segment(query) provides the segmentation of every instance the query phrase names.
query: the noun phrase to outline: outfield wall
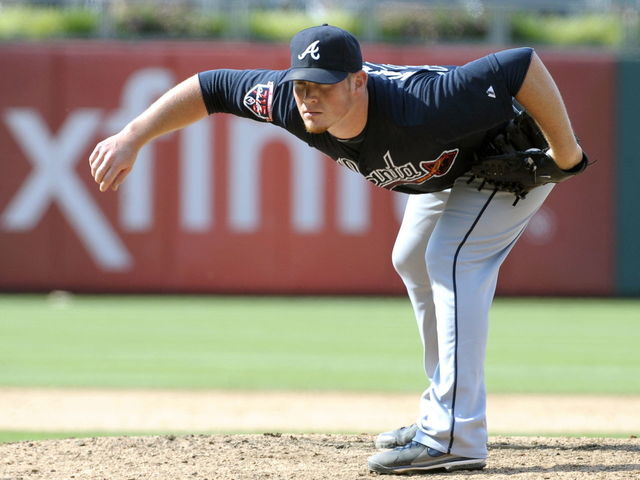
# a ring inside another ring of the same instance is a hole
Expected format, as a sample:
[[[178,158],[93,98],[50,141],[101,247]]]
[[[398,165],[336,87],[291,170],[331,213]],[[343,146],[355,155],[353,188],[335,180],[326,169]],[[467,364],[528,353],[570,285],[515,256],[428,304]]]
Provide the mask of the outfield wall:
[[[619,293],[626,295],[640,295],[640,233],[640,196],[638,192],[638,183],[640,179],[640,156],[638,152],[638,113],[640,106],[640,57],[624,57],[619,64],[618,85],[619,96],[618,109],[618,118],[617,191],[616,202],[617,206],[616,255],[617,274],[615,279],[616,289]]]
[[[272,293],[400,293],[404,290],[390,263],[390,254],[406,197],[375,188],[276,127],[225,115],[215,116],[152,143],[143,150],[134,172],[117,193],[99,193],[90,176],[87,159],[95,143],[117,130],[171,86],[198,71],[217,68],[287,68],[288,52],[286,45],[203,43],[64,43],[0,45],[0,288],[6,290],[138,291]],[[558,81],[581,141],[596,163],[587,173],[555,190],[503,267],[498,290],[501,294],[609,295],[619,293],[616,263],[616,227],[617,59],[605,54],[540,51],[541,55]],[[397,48],[370,45],[364,47],[366,59],[381,63],[412,64],[460,64],[489,52],[490,48],[458,47]],[[639,291],[640,280],[625,277],[625,292]]]

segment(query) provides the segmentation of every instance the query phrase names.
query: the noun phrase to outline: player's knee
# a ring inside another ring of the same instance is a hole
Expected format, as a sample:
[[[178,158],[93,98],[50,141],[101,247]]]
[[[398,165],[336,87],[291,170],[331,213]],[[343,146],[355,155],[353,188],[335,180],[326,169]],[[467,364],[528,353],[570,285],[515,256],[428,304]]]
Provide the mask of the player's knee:
[[[406,242],[396,242],[392,251],[392,263],[396,271],[402,279],[405,284],[423,283],[426,276],[425,254],[424,247],[416,243]]]
[[[405,245],[399,244],[397,241],[393,248],[391,258],[393,266],[397,273],[402,277],[409,275],[411,270],[411,253],[409,249],[407,249]]]

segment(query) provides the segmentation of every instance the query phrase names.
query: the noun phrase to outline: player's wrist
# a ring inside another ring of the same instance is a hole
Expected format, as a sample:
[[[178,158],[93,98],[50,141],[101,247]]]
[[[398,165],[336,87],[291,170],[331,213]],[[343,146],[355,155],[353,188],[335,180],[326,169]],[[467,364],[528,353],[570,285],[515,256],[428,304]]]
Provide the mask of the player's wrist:
[[[151,140],[151,137],[145,134],[145,129],[143,128],[134,120],[124,127],[119,134],[120,140],[130,148],[136,151],[140,150],[146,143]]]
[[[571,170],[580,164],[583,159],[583,152],[581,147],[576,142],[575,146],[568,149],[559,149],[549,148],[547,153],[562,170]]]

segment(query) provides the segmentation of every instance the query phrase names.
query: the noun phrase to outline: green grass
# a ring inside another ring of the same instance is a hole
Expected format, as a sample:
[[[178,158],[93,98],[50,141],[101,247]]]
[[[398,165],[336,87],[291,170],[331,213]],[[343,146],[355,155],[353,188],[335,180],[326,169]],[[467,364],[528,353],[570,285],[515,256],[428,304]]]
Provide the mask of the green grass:
[[[14,431],[0,431],[0,443],[27,441],[34,441],[54,439],[86,438],[97,437],[133,435],[144,435],[139,433],[117,433],[95,432],[36,432]]]
[[[164,296],[142,297],[105,296],[99,297],[76,297],[66,306],[48,302],[45,297],[29,296],[0,297],[0,308],[2,312],[0,348],[0,385],[31,386],[194,388],[302,389],[414,389],[420,378],[420,368],[415,358],[418,345],[409,307],[395,300],[366,301],[346,299],[217,297],[182,297]],[[375,374],[383,374],[388,381],[376,388]]]
[[[402,298],[350,298],[170,296],[74,296],[69,299],[42,295],[0,295],[0,386],[258,389],[384,391],[418,392],[425,387],[421,366],[421,347],[408,301]],[[573,299],[569,300],[498,299],[492,309],[486,380],[489,392],[515,392],[640,394],[640,300]]]
[[[247,434],[248,432],[221,431],[209,432],[178,432],[173,434],[166,431],[158,432],[115,432],[93,431],[55,432],[36,432],[14,431],[4,431],[0,430],[0,443],[26,442],[47,440],[64,439],[80,439],[100,437],[116,437],[169,436],[194,435]],[[618,432],[608,433],[595,433],[591,432],[579,433],[560,434],[556,432],[548,433],[539,433],[525,434],[521,432],[517,432],[513,434],[502,432],[492,432],[492,435],[506,436],[545,437],[549,438],[554,437],[564,438],[568,437],[585,438],[629,438],[630,434],[623,434]],[[289,431],[288,429],[287,434],[308,434],[308,431]],[[341,432],[335,431],[334,433],[354,434],[356,432]]]
[[[491,315],[492,322],[487,363],[487,383],[490,391],[505,392],[574,393],[595,394],[640,394],[640,301],[635,299],[502,299],[497,301]]]

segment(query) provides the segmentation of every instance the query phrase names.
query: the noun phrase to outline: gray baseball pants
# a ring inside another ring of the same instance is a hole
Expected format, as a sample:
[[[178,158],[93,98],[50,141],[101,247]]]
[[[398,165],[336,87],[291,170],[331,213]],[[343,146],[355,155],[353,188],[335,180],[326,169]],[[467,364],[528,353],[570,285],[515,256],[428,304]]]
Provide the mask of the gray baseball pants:
[[[393,250],[393,264],[406,286],[413,308],[424,347],[424,369],[430,383],[421,398],[416,441],[440,451],[466,457],[483,458],[487,456],[486,396],[484,366],[488,330],[488,313],[494,297],[499,268],[530,220],[552,190],[552,184],[536,188],[514,206],[514,194],[485,189],[478,192],[478,181],[468,184],[464,176],[449,190],[431,194],[409,196],[402,223]]]

